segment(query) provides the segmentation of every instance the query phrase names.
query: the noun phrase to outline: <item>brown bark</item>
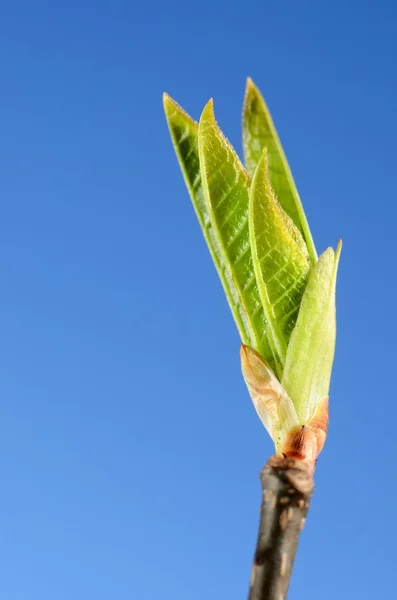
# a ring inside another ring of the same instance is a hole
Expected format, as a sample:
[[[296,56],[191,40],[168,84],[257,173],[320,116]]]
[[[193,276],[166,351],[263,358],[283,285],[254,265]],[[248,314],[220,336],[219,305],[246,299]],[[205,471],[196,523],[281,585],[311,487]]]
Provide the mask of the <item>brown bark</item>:
[[[261,472],[260,476],[263,490],[260,521],[257,545],[252,568],[249,596],[249,600],[283,600],[287,597],[288,588],[300,532],[304,525],[314,487],[312,473],[313,469],[302,461],[281,456],[275,456],[270,458]]]

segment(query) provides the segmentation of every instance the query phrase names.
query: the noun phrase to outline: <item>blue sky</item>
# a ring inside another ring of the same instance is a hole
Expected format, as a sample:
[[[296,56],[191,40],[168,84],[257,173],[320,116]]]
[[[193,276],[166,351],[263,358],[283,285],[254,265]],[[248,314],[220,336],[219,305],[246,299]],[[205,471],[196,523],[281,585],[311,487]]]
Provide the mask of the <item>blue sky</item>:
[[[395,595],[396,473],[394,462],[397,410],[391,377],[395,371],[396,215],[395,179],[397,122],[396,103],[397,6],[392,1],[343,1],[149,2],[34,2],[6,0],[1,7],[0,244],[1,313],[0,376],[0,563],[0,597],[9,600],[201,600],[246,598],[257,528],[260,497],[259,470],[274,449],[255,413],[240,375],[238,336],[183,184],[168,135],[160,98],[165,90],[196,118],[211,95],[221,128],[240,152],[241,108],[246,75],[252,76],[266,97],[293,170],[319,251],[344,239],[338,288],[338,341],[331,393],[330,435],[316,471],[317,489],[299,550],[290,591],[290,599],[385,598]]]

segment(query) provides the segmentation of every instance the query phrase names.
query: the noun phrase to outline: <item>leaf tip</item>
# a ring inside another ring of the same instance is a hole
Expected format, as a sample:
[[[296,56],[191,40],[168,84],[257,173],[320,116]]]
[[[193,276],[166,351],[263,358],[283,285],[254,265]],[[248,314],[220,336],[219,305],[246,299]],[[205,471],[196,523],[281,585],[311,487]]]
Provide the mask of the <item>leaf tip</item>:
[[[201,116],[200,121],[206,119],[211,120],[215,120],[214,107],[214,103],[213,98],[210,98],[203,110]]]
[[[242,360],[246,359],[246,358],[248,354],[249,348],[250,347],[243,343],[242,343],[240,347],[240,356]]]
[[[242,342],[240,349],[240,355],[242,370],[247,376],[248,371],[252,371],[252,358],[255,357],[254,350],[249,346],[243,343]]]
[[[264,369],[267,372],[271,370],[266,360],[262,357],[260,353],[253,348],[243,343],[242,342],[240,349],[240,353],[242,368],[243,373],[246,380],[252,380],[252,377],[258,378]]]
[[[214,102],[212,98],[207,102],[201,114],[199,121],[199,134],[198,138],[199,142],[199,153],[201,152],[200,148],[201,148],[207,133],[212,130],[216,129],[217,131],[218,127],[216,120],[214,110]],[[202,157],[202,154],[199,155]],[[202,160],[202,158],[199,159]]]
[[[249,75],[246,80],[246,89],[249,90],[256,88],[252,78]]]
[[[172,106],[175,103],[171,97],[165,92],[163,92],[163,97],[162,95],[164,109],[166,113]]]
[[[335,251],[334,264],[334,279],[335,281],[334,286],[336,283],[336,278],[338,270],[339,264],[340,256],[342,249],[342,239],[339,239],[338,242],[337,247]]]
[[[266,146],[263,149],[262,154],[257,166],[256,170],[260,175],[268,177],[268,150]],[[257,176],[255,172],[254,177]]]
[[[248,106],[250,105],[252,97],[255,95],[256,87],[251,77],[247,77],[246,82],[243,105],[243,122],[246,117],[246,113],[249,111]]]
[[[242,344],[240,349],[241,367],[244,379],[247,385],[256,390],[260,388],[265,372],[267,373],[267,364],[257,351],[249,346]]]
[[[248,76],[246,80],[246,95],[251,94],[258,94],[258,89],[255,83],[252,78]]]
[[[169,123],[175,119],[179,120],[182,119],[185,123],[188,122],[192,126],[197,127],[197,123],[170,95],[165,92],[163,94],[163,104],[166,117]]]
[[[251,77],[247,77],[246,84],[245,92],[244,103],[245,110],[255,111],[256,112],[258,104],[261,108],[262,112],[267,110],[264,100],[258,88],[255,83]]]
[[[250,190],[251,207],[253,207],[254,197],[255,193],[262,193],[269,203],[271,202],[274,207],[277,202],[271,182],[269,172],[269,168],[268,151],[267,147],[264,147],[261,157],[258,163],[253,176],[252,181],[251,192]]]

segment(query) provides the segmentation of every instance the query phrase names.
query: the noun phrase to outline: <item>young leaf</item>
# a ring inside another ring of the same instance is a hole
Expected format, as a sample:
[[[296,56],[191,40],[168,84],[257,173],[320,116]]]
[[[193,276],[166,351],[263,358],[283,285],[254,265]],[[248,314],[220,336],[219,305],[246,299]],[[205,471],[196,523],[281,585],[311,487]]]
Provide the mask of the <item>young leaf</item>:
[[[259,417],[275,444],[277,453],[279,452],[281,444],[286,434],[292,429],[299,424],[299,420],[293,404],[283,388],[267,364],[260,355],[251,348],[243,344],[240,351],[243,376],[255,408]]]
[[[335,253],[330,247],[321,255],[316,265],[312,268],[302,301],[296,325],[290,340],[282,380],[282,385],[292,400],[302,423],[307,423],[314,413],[320,401],[328,395],[334,353],[336,332],[335,311],[335,290],[337,271],[341,246],[340,241]]]
[[[269,337],[276,354],[278,363],[284,366],[288,343],[295,324],[310,268],[309,258],[304,240],[292,221],[279,205],[271,185],[268,169],[268,155],[265,149],[256,169],[250,192],[249,209],[249,229],[254,269],[258,287],[269,329]]]
[[[243,110],[243,144],[245,161],[248,172],[252,177],[265,147],[268,152],[269,170],[270,178],[275,194],[281,206],[290,217],[302,234],[307,246],[312,263],[316,263],[317,255],[308,224],[294,180],[269,111],[262,96],[252,80],[248,77]]]
[[[165,114],[174,148],[198,219],[214,263],[221,281],[233,315],[242,340],[248,342],[251,338],[251,332],[246,326],[236,301],[239,295],[227,264],[220,248],[211,223],[205,198],[201,179],[198,149],[198,124],[168,95],[164,94],[163,98]]]
[[[223,135],[215,120],[212,99],[206,106],[200,118],[198,136],[198,144],[201,174],[210,217],[225,264],[229,267],[226,277],[231,280],[236,291],[236,295],[233,299],[245,328],[245,334],[242,338],[243,342],[258,350],[280,373],[280,366],[275,364],[273,352],[270,347],[266,334],[268,327],[259,295],[254,272],[250,245],[248,225],[248,207],[250,179],[233,148]]]

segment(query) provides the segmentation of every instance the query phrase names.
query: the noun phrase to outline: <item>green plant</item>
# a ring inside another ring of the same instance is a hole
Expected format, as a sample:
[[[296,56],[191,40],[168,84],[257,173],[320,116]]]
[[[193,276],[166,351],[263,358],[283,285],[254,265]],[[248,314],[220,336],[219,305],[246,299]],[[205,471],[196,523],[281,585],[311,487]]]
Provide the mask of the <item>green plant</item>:
[[[330,247],[318,258],[304,211],[289,167],[268,109],[259,91],[248,78],[243,111],[243,144],[245,167],[216,123],[211,99],[204,109],[198,124],[192,120],[175,101],[165,94],[164,107],[172,140],[195,210],[242,340],[241,353],[242,372],[255,408],[275,444],[276,453],[261,474],[264,493],[260,531],[249,598],[285,598],[301,523],[306,514],[313,487],[312,476],[317,458],[324,444],[328,423],[328,395],[335,345],[335,288],[341,241],[335,251]],[[268,546],[262,547],[266,537]]]

